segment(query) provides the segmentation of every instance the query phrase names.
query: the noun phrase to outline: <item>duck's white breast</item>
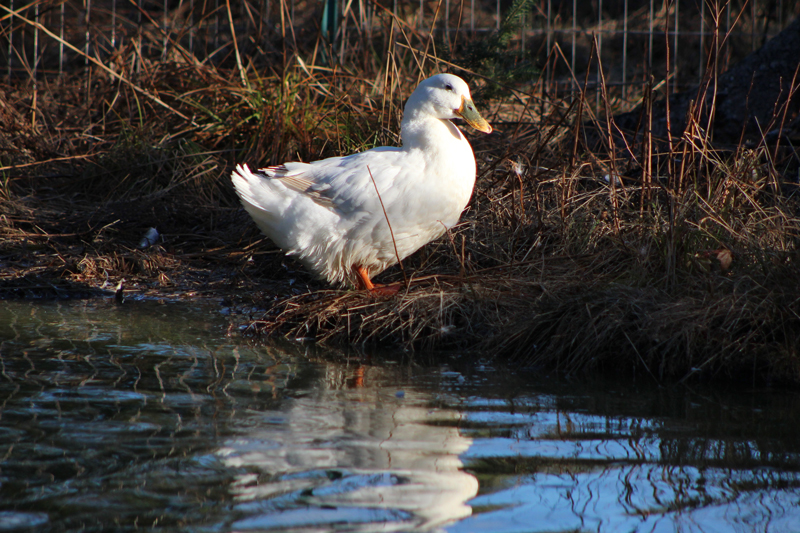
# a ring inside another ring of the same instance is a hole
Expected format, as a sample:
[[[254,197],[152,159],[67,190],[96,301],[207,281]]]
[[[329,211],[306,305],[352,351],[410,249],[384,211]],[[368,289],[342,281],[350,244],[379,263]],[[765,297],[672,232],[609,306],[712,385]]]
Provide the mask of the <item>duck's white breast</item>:
[[[415,143],[406,141],[396,164],[401,167],[397,174],[386,180],[376,178],[386,216],[381,213],[358,230],[359,235],[352,235],[354,240],[373,245],[376,258],[382,265],[378,271],[406,257],[456,224],[471,196],[475,181],[476,167],[472,149],[458,128],[450,122],[436,119],[435,129],[429,123]],[[391,225],[391,233],[386,222],[386,217]]]

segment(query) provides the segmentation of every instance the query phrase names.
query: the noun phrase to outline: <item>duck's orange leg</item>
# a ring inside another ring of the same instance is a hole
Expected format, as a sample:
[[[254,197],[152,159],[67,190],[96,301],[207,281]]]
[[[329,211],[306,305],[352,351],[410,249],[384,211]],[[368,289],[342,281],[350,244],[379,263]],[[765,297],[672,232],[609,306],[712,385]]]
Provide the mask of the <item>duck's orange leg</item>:
[[[358,265],[353,267],[353,271],[354,270],[358,277],[357,282],[359,289],[373,291],[375,288],[374,284],[372,283],[368,274],[366,270],[363,266]]]

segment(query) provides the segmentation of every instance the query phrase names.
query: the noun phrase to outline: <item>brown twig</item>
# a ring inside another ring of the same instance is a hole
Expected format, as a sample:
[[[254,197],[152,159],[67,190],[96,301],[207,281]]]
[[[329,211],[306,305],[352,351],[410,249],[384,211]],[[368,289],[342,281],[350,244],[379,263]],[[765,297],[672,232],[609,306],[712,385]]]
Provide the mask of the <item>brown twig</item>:
[[[408,287],[408,279],[400,257],[398,251],[395,238],[391,224],[379,191],[375,180],[370,168],[367,165],[367,169],[374,187],[383,211],[385,219],[389,228],[390,233],[397,261],[403,275],[405,286]]]

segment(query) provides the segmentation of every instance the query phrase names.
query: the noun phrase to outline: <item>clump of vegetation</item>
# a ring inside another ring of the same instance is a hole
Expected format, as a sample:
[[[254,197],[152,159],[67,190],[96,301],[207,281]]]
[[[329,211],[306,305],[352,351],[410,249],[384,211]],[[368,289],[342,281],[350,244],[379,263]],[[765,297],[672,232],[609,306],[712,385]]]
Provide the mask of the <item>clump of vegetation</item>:
[[[528,14],[537,6],[535,0],[514,0],[505,15],[499,29],[484,39],[469,40],[456,50],[452,49],[446,39],[442,44],[442,55],[451,62],[478,74],[486,79],[486,84],[481,95],[482,99],[488,101],[500,97],[505,91],[504,87],[515,87],[521,84],[528,84],[540,75],[540,69],[536,67],[533,57],[529,54],[509,50],[510,41],[517,35]]]
[[[16,137],[3,133],[0,178],[0,296],[40,295],[50,285],[60,296],[116,287],[125,278],[124,291],[163,296],[214,295],[250,312],[247,334],[371,346],[399,346],[409,350],[453,350],[571,374],[598,371],[635,373],[657,381],[702,376],[800,382],[800,197],[797,193],[798,152],[779,135],[723,149],[714,145],[703,116],[689,114],[685,135],[657,139],[645,126],[624,134],[614,127],[610,98],[595,109],[595,98],[578,91],[554,100],[538,82],[524,92],[506,88],[485,102],[497,132],[473,140],[480,171],[473,202],[455,229],[376,281],[411,281],[396,299],[380,299],[366,293],[333,289],[312,278],[259,234],[233,195],[228,175],[236,161],[262,165],[291,160],[310,160],[396,142],[400,110],[418,78],[430,75],[434,62],[425,54],[426,38],[400,28],[408,45],[400,48],[382,34],[342,41],[341,66],[317,65],[313,42],[273,42],[271,67],[258,68],[252,63],[180,61],[151,70],[146,79],[134,71],[135,59],[118,61],[117,79],[98,70],[90,99],[81,79],[65,79],[58,90],[78,96],[66,99],[39,97],[36,112],[52,120],[28,119],[33,84],[20,83],[0,115],[21,124]],[[467,43],[464,48],[495,82],[507,83],[515,70],[503,61],[528,69],[502,48],[518,17],[531,3],[519,0],[502,30],[486,41]],[[149,227],[158,228],[157,242],[140,244]],[[638,124],[653,122],[652,107],[643,106]],[[641,87],[645,102],[653,87]],[[776,117],[786,117],[786,108],[776,108]]]

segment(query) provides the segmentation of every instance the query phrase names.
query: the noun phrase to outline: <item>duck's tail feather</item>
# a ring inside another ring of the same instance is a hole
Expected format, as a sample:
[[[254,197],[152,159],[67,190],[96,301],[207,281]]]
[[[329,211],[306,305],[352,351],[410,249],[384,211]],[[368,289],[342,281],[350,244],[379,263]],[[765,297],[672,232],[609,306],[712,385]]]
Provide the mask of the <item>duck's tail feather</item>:
[[[343,241],[337,232],[335,216],[331,210],[322,207],[311,198],[286,185],[267,168],[252,172],[247,165],[241,164],[232,173],[233,185],[245,208],[262,232],[287,253],[293,255],[319,276],[333,283],[342,283],[349,272],[349,265],[341,265]]]
[[[242,202],[245,209],[251,216],[263,233],[269,237],[282,248],[291,247],[291,243],[282,242],[280,225],[284,217],[284,213],[291,200],[286,193],[285,188],[278,183],[274,183],[269,174],[262,171],[251,171],[246,164],[239,164],[232,173],[232,181],[235,189]]]

